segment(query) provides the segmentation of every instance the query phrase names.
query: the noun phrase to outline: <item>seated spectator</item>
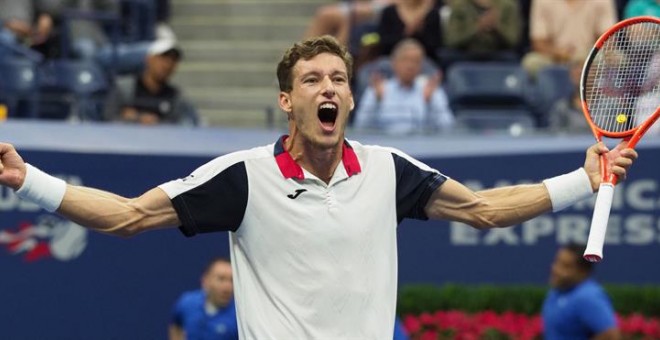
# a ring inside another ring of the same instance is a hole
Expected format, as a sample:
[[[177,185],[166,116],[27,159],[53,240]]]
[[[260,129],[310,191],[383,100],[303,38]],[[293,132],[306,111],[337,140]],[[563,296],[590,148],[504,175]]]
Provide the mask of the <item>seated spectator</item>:
[[[579,90],[584,59],[575,57],[569,64],[569,73],[573,91],[571,96],[566,98],[561,98],[553,104],[548,116],[548,127],[551,132],[558,133],[586,133],[590,132],[590,128],[583,114],[581,98]]]
[[[435,62],[437,66],[440,66],[440,61],[437,55],[438,50],[442,44],[442,33],[440,15],[440,2],[436,0],[400,0],[395,3],[384,8],[379,22],[377,30],[379,37],[379,43],[380,55],[386,56],[390,56],[395,46],[401,41],[407,38],[413,38],[420,42],[424,49],[426,56]]]
[[[526,54],[522,61],[522,65],[533,78],[540,68],[553,64],[567,64],[574,55],[587,55],[597,38],[617,21],[614,0],[534,0],[532,4],[530,22],[530,36],[532,51]]]
[[[110,94],[106,103],[105,116],[106,120],[152,125],[162,123],[189,125],[194,125],[198,123],[195,110],[192,106],[183,96],[180,90],[169,82],[182,56],[182,52],[173,40],[166,39],[154,41],[149,49],[145,69],[139,76],[122,76],[117,79],[115,88]]]
[[[75,57],[82,58],[92,58],[98,49],[109,44],[109,39],[103,28],[102,22],[77,18],[67,18],[66,12],[72,10],[92,12],[96,11],[106,13],[118,13],[118,2],[111,0],[93,0],[80,2],[72,0],[38,0],[34,2],[35,6],[36,21],[33,38],[33,48],[41,53],[47,58]],[[71,55],[63,55],[62,46],[62,39],[68,39],[66,48],[71,50]],[[67,32],[62,31],[67,28]]]
[[[630,0],[624,8],[624,18],[629,18],[639,16],[649,16],[660,17],[660,0]]]
[[[343,1],[338,3],[321,6],[317,11],[305,33],[305,37],[307,38],[329,34],[335,37],[341,44],[348,45],[351,31],[351,24],[356,24],[373,23],[377,22],[382,9],[387,5],[394,2],[394,0],[358,0],[349,2]]]
[[[658,96],[658,88],[660,88],[660,49],[651,50],[651,46],[655,46],[654,42],[648,42],[649,36],[657,36],[652,34],[648,35],[639,30],[632,29],[627,31],[634,46],[638,46],[642,50],[641,55],[647,55],[649,58],[648,62],[638,66],[646,69],[642,71],[645,74],[644,81],[640,86],[639,90],[641,94],[639,98],[635,101],[635,109],[634,114],[636,126],[641,124],[660,107],[660,96]],[[660,125],[655,123],[647,130],[647,135],[660,135]]]
[[[201,289],[183,293],[175,305],[171,322],[169,328],[169,340],[175,340],[191,339],[226,340],[238,339],[238,329],[233,294],[232,269],[229,260],[222,258],[216,258],[208,265],[201,278]]]
[[[513,61],[517,60],[516,49],[519,43],[522,30],[521,25],[521,13],[515,0],[450,0],[449,5],[450,13],[444,34],[445,48],[441,53],[443,64],[447,67],[452,61],[465,60],[479,61],[484,60]]]
[[[396,46],[391,57],[392,68],[394,72],[394,77],[387,79],[377,73],[373,74],[371,87],[367,88],[359,103],[354,123],[355,128],[362,129],[370,129],[395,134],[418,133],[430,130],[447,129],[453,125],[455,119],[449,108],[447,96],[440,86],[441,76],[439,71],[430,77],[421,75],[421,71],[424,58],[424,50],[420,43],[413,39],[405,39]]]
[[[33,7],[30,1],[16,1],[0,0],[0,21],[2,28],[0,32],[3,40],[3,42],[21,42],[27,40],[31,37],[32,33]]]

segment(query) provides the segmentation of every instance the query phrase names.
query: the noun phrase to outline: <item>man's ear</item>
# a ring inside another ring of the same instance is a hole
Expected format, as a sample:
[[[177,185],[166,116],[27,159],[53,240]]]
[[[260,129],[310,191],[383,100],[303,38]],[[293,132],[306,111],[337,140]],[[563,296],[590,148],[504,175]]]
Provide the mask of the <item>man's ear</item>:
[[[292,107],[290,94],[285,92],[280,92],[278,102],[281,109],[289,115],[292,111]]]
[[[287,112],[291,112],[291,95],[285,92],[280,92],[279,103],[282,110],[282,111]]]

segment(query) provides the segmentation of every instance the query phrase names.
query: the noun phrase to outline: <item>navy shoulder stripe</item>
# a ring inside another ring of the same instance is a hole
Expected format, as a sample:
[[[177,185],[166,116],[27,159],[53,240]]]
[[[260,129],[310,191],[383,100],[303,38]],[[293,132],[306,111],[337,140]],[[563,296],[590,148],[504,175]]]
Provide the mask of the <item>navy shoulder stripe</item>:
[[[183,192],[172,199],[172,203],[182,223],[180,230],[187,236],[192,236],[198,233],[204,233],[218,231],[236,231],[242,222],[247,205],[248,195],[248,183],[247,174],[244,162],[239,162],[220,172],[206,182],[190,190]]]

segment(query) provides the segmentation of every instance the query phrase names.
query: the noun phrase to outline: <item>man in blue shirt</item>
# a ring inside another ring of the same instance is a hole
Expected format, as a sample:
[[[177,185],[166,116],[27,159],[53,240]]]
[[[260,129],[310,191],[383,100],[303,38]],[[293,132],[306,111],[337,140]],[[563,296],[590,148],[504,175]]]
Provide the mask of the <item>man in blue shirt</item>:
[[[440,85],[441,76],[439,71],[433,75],[422,74],[424,58],[424,50],[421,44],[413,39],[406,39],[397,44],[391,56],[391,65],[394,75],[388,79],[383,75],[377,73],[372,75],[371,83],[362,96],[355,115],[354,128],[372,130],[393,134],[413,134],[427,131],[448,130],[453,126],[454,120],[446,94]]]
[[[593,264],[583,259],[584,246],[576,245],[568,245],[559,249],[552,265],[550,280],[551,289],[545,299],[542,312],[545,336],[546,340],[561,339],[620,339],[620,333],[617,327],[615,313],[610,300],[600,285],[591,278]]]
[[[238,329],[233,294],[232,269],[229,260],[222,258],[217,258],[210,262],[201,279],[202,289],[183,293],[175,305],[169,329],[169,340],[193,340],[197,339],[204,340],[228,340],[238,339]]]

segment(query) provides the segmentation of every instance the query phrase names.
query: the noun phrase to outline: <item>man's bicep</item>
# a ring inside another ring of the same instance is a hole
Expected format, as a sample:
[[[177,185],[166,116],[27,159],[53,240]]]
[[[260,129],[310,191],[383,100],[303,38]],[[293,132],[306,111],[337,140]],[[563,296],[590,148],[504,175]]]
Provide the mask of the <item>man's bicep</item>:
[[[148,191],[137,199],[144,208],[158,216],[159,217],[158,227],[179,226],[181,223],[175,210],[171,200],[164,190],[159,187],[157,187]]]
[[[473,220],[471,216],[477,205],[481,203],[483,199],[474,192],[462,184],[450,178],[448,178],[445,182],[434,191],[427,203],[425,207],[425,211],[428,217],[432,219],[443,219],[457,221],[472,224]]]

